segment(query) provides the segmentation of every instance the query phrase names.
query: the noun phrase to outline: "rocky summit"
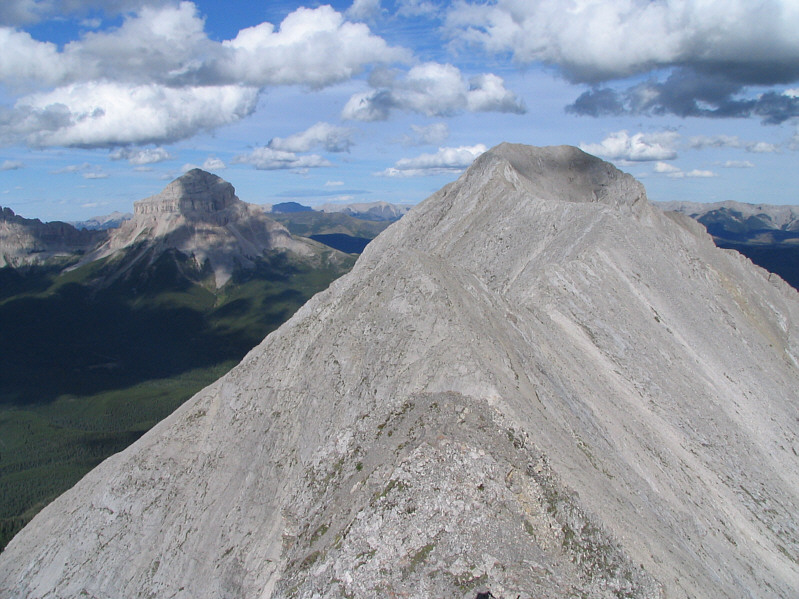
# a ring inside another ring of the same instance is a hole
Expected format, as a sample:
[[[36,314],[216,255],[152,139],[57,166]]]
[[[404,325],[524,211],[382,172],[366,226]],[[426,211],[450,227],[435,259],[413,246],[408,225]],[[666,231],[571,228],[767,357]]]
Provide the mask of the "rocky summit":
[[[570,147],[540,148],[503,144],[482,155],[462,177],[421,203],[369,245],[351,273],[339,279],[261,343],[232,372],[201,392],[129,448],[107,460],[37,516],[0,554],[0,595],[7,597],[427,597],[686,598],[795,597],[799,584],[799,408],[795,396],[799,383],[799,295],[735,252],[717,249],[700,224],[651,206],[640,183],[606,163]]]
[[[271,250],[288,250],[298,256],[308,258],[318,253],[318,246],[309,241],[294,238],[285,227],[266,216],[260,207],[243,202],[237,197],[233,186],[219,177],[200,169],[193,169],[171,183],[160,193],[134,203],[134,216],[110,232],[108,240],[82,259],[80,265],[123,252],[127,253],[126,267],[130,268],[142,261],[153,262],[166,250],[174,249],[191,258],[197,268],[210,267],[217,287],[223,286],[238,268],[252,268],[255,259]]]

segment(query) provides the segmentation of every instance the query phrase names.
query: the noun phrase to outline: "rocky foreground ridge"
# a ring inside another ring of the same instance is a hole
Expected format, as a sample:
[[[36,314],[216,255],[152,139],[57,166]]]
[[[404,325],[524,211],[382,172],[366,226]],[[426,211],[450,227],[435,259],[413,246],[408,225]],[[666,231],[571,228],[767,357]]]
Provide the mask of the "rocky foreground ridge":
[[[488,590],[496,597],[794,597],[799,584],[799,408],[797,404],[799,295],[736,253],[719,250],[698,223],[650,206],[641,184],[612,166],[571,147],[540,148],[503,144],[482,155],[462,177],[424,201],[370,244],[351,273],[337,280],[252,351],[237,368],[190,400],[131,447],[106,461],[43,511],[0,553],[0,595],[10,597],[469,597]]]

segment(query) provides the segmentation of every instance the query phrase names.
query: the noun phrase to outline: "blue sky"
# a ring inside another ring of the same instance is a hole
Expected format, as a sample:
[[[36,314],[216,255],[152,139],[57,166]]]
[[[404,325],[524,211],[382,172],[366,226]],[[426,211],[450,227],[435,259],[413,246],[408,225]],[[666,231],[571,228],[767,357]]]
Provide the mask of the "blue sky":
[[[799,204],[799,4],[794,0],[671,0],[456,0],[359,0],[326,4],[279,1],[3,0],[0,14],[0,204],[28,218],[78,220],[115,211],[131,211],[134,201],[156,193],[189,167],[204,167],[233,183],[241,200],[263,204],[294,200],[306,203],[384,201],[415,204],[459,175],[478,154],[503,140],[536,145],[571,144],[611,161],[643,181],[652,200],[723,201]]]

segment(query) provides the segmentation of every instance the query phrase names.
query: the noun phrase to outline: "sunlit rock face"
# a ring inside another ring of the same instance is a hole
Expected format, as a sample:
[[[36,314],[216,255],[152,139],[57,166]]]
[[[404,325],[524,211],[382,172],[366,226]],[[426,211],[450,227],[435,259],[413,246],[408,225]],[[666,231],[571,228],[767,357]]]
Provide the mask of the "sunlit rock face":
[[[160,193],[134,203],[134,215],[146,215],[164,213],[200,212],[211,213],[226,209],[238,201],[233,186],[219,177],[200,169],[192,169],[181,177],[172,182]]]
[[[199,169],[193,169],[171,183],[160,193],[134,203],[134,216],[110,233],[108,241],[86,256],[81,264],[116,255],[123,251],[136,254],[126,261],[135,265],[138,261],[153,262],[166,250],[174,249],[190,257],[198,269],[208,268],[212,271],[215,285],[220,288],[229,281],[236,269],[253,268],[257,258],[270,251],[287,251],[300,258],[311,259],[319,253],[319,246],[310,241],[293,237],[285,227],[268,217],[259,206],[245,203],[237,197],[233,186],[219,177]]]
[[[37,219],[28,219],[15,214],[10,208],[0,206],[0,268],[8,266],[13,268],[52,263],[59,263],[74,258],[76,254],[90,250],[105,238],[105,232],[79,230],[67,223],[58,221],[44,223]]]
[[[426,597],[472,598],[489,591],[496,597],[794,597],[799,584],[799,437],[798,296],[793,289],[733,252],[718,250],[699,224],[650,206],[640,183],[606,163],[570,147],[541,148],[504,144],[482,155],[462,177],[421,203],[369,245],[350,274],[340,278],[252,351],[236,369],[197,395],[128,449],[106,461],[38,515],[0,554],[0,595],[14,597]]]

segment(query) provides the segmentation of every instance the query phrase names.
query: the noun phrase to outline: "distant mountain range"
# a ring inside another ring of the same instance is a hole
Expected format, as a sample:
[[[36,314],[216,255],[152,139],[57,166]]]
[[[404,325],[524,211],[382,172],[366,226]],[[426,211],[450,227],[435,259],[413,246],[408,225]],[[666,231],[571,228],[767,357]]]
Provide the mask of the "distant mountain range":
[[[714,203],[664,202],[658,204],[661,208],[686,214],[702,223],[711,235],[720,240],[754,244],[799,243],[799,206],[786,205],[782,206],[759,204],[749,204],[731,201]]]
[[[327,203],[317,207],[308,206],[292,201],[265,206],[266,210],[272,214],[290,214],[315,211],[325,213],[335,213],[342,214],[363,220],[382,222],[392,222],[398,220],[414,206],[407,204],[393,204],[383,201],[341,204],[337,203]]]
[[[132,218],[133,214],[116,211],[108,215],[94,217],[84,221],[69,221],[71,225],[78,229],[97,230],[105,230],[119,227],[124,222]]]
[[[394,222],[403,216],[414,206],[405,204],[393,204],[382,201],[375,202],[341,204],[329,203],[321,205],[317,210],[328,213],[339,213],[365,220],[382,221]]]
[[[65,265],[79,257],[83,264],[139,242],[150,232],[167,246],[174,244],[176,249],[194,254],[197,261],[208,259],[219,276],[219,284],[229,280],[228,272],[235,263],[246,268],[250,256],[266,249],[262,240],[280,235],[275,227],[259,217],[259,211],[287,227],[291,234],[306,237],[347,253],[360,253],[371,239],[390,224],[403,216],[412,206],[377,202],[342,204],[329,203],[316,208],[293,202],[262,206],[246,204],[238,200],[218,210],[165,208],[170,204],[164,197],[177,194],[183,186],[202,186],[201,179],[215,176],[195,168],[172,183],[160,194],[134,203],[134,213],[115,212],[81,221],[43,223],[37,219],[28,219],[17,215],[9,208],[0,208],[0,267],[61,262]],[[185,227],[196,227],[200,221],[206,233],[220,224],[228,233],[214,240],[214,234],[204,240],[202,229],[190,234]],[[186,235],[194,238],[175,241],[174,235],[165,236],[166,227],[179,236]],[[243,227],[245,238],[233,232],[231,227],[242,230],[241,218],[251,222]],[[232,234],[238,252],[229,252],[227,244]],[[162,205],[162,209],[152,209],[153,203]],[[219,261],[232,261],[225,266]],[[294,251],[303,251],[295,244]],[[203,212],[206,218],[197,218]],[[213,214],[217,220],[207,218]]]
[[[795,288],[799,290],[799,206],[783,205],[748,204],[730,201],[715,203],[663,202],[658,204],[662,209],[686,214],[704,225],[718,246],[727,249],[733,249],[745,255],[756,264],[780,276]]]

